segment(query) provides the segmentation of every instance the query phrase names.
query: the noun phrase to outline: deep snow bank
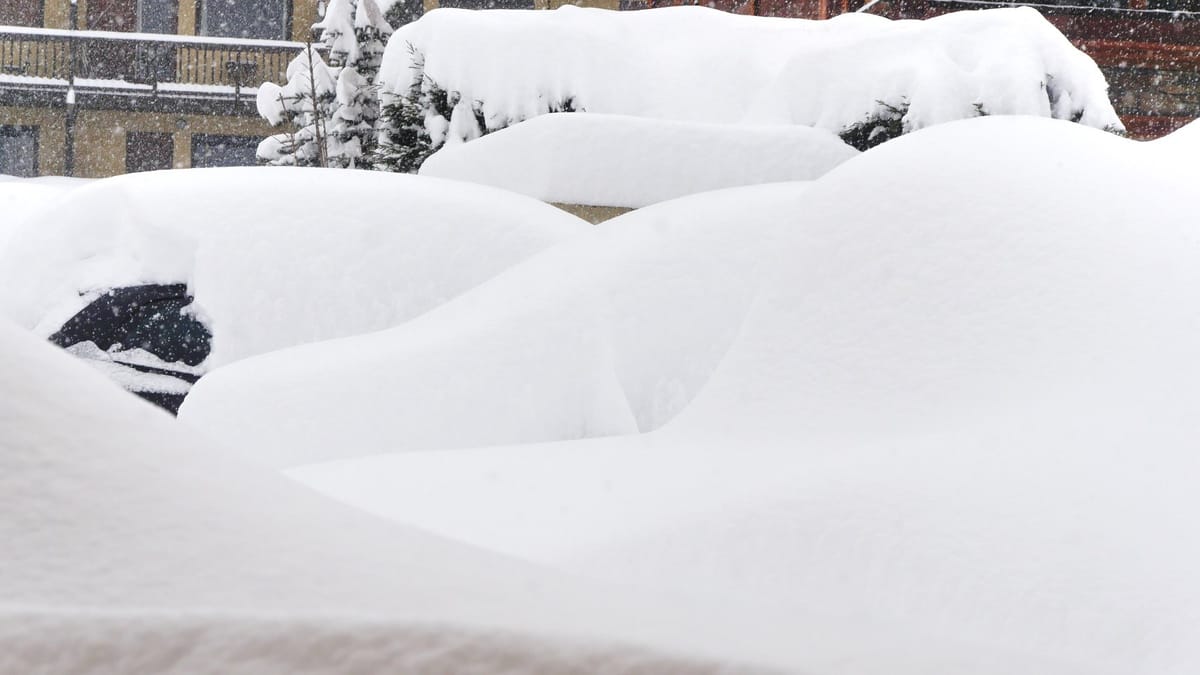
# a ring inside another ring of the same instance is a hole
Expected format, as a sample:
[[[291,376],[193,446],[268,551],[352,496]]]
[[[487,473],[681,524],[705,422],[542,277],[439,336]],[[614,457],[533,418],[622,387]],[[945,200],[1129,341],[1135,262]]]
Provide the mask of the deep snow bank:
[[[816,127],[872,144],[897,133],[979,115],[1025,114],[1075,120],[1096,128],[1123,128],[1107,98],[1107,86],[1100,69],[1034,10],[1025,8],[961,12],[922,21],[892,21],[866,14],[846,14],[824,21],[739,16],[699,7],[671,7],[632,13],[567,7],[551,12],[436,10],[397,30],[388,45],[380,75],[382,104],[405,99],[422,110],[404,124],[422,124],[431,147],[466,140],[550,111],[564,110],[719,123],[795,124]]]
[[[0,319],[0,518],[0,672],[179,673],[241,672],[332,673],[383,668],[408,672],[719,672],[733,663],[703,654],[747,654],[740,645],[717,646],[725,628],[694,622],[663,604],[627,603],[616,594],[571,583],[553,573],[375,519],[329,501],[271,472],[246,464],[133,397],[60,350]],[[692,658],[671,656],[685,650]]]
[[[255,455],[279,467],[385,451],[532,442],[647,431],[667,422],[693,398],[731,344],[758,286],[757,270],[793,214],[803,212],[805,184],[791,183],[718,191],[657,205],[609,221],[604,227],[538,255],[470,293],[398,329],[267,354],[214,371],[192,391],[180,417],[231,443],[255,448]]]
[[[31,179],[0,175],[0,251],[3,250],[12,234],[22,226],[25,220],[38,210],[61,198],[65,191],[83,184],[84,180],[62,179]]]
[[[549,202],[637,208],[677,197],[724,188],[785,181],[813,180],[858,153],[829,132],[800,126],[742,126],[656,120],[626,116],[557,114],[540,116],[472,142],[446,147],[425,160],[419,174],[461,180],[502,188]]]
[[[1198,172],[1190,157],[1064,123],[992,117],[930,129],[863,155],[812,184],[802,209],[771,213],[786,224],[771,247],[777,255],[727,354],[693,402],[666,428],[643,436],[535,446],[400,454],[299,469],[293,476],[368,510],[474,543],[636,588],[668,590],[732,616],[770,617],[802,635],[827,635],[795,661],[805,672],[956,673],[1001,672],[1188,673],[1200,666],[1200,538],[1190,516],[1197,510],[1200,374],[1200,240],[1190,200]],[[1028,659],[1021,665],[1004,657],[952,664],[953,645],[964,643]],[[945,650],[907,640],[906,631],[941,636]],[[897,652],[873,639],[872,628],[902,643]]]
[[[137,174],[98,181],[68,193],[60,203],[18,229],[0,256],[0,308],[21,324],[48,335],[103,290],[145,283],[187,283],[214,336],[209,366],[292,345],[381,329],[406,321],[475,286],[535,252],[591,229],[583,221],[534,200],[497,190],[430,179],[378,173],[264,168],[242,168]]]

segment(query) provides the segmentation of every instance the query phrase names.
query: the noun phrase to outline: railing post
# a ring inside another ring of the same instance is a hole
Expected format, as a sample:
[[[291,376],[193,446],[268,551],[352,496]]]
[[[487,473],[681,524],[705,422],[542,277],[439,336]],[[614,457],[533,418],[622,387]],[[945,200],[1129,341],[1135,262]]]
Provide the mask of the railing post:
[[[66,97],[65,142],[64,153],[64,175],[69,176],[74,176],[75,170],[75,132],[77,112],[76,95],[74,84],[77,58],[76,50],[77,40],[71,37],[70,41],[68,74],[68,87]],[[69,16],[70,30],[75,31],[77,27],[78,9],[77,0],[70,0]]]

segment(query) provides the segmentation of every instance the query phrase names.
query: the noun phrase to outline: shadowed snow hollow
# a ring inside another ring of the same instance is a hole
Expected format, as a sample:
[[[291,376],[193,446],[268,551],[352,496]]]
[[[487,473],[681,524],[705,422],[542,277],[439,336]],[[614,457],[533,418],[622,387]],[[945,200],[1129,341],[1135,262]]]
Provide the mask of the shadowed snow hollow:
[[[691,404],[665,428],[642,436],[536,446],[396,454],[299,468],[290,475],[369,511],[470,542],[600,579],[710,603],[729,615],[769,616],[803,634],[829,634],[796,662],[808,672],[969,673],[992,672],[1191,673],[1200,668],[1200,536],[1197,529],[1200,427],[1200,236],[1191,202],[1198,176],[1193,157],[1164,143],[1141,144],[1062,122],[998,117],[938,126],[863,154],[814,183],[798,208],[775,210],[774,257],[725,357]],[[950,645],[962,642],[1029,660],[952,663]],[[908,641],[905,631],[941,636],[945,651]],[[911,648],[881,647],[870,626]]]
[[[308,169],[238,168],[160,172],[123,176],[95,182],[67,194],[62,202],[17,230],[0,254],[0,308],[21,324],[47,336],[105,290],[143,284],[186,284],[214,336],[208,367],[292,345],[372,331],[402,323],[466,291],[538,251],[590,230],[583,221],[532,199],[489,188],[397,174]]]

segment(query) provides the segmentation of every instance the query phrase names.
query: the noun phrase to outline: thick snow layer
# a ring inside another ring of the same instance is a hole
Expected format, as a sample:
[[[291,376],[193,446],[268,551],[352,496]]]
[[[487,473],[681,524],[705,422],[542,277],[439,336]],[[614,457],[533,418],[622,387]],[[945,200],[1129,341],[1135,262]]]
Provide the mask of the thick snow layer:
[[[665,603],[629,602],[620,594],[578,584],[553,573],[367,516],[321,497],[271,472],[251,466],[118,388],[65,353],[0,318],[0,517],[0,672],[338,673],[375,671],[480,673],[651,672],[715,673],[749,668],[720,656],[748,653],[744,646],[720,640],[734,625],[720,620],[695,621]]]
[[[1192,521],[1197,508],[1200,377],[1200,242],[1190,201],[1198,175],[1192,157],[1159,144],[1139,144],[1066,122],[996,117],[938,126],[866,153],[813,182],[798,207],[763,187],[728,192],[723,210],[698,208],[673,239],[684,243],[699,230],[774,232],[764,249],[775,259],[761,269],[732,257],[725,277],[756,276],[730,343],[691,403],[664,428],[644,435],[535,446],[396,454],[295,469],[292,475],[341,499],[396,520],[615,584],[674,592],[683,601],[720,608],[719,614],[787,625],[794,635],[827,637],[794,657],[801,672],[973,673],[988,672],[1191,673],[1200,668],[1200,538]],[[702,286],[718,260],[682,257],[670,280],[663,264],[638,266],[639,246],[629,254],[625,283],[646,288]],[[551,259],[553,250],[389,337],[400,343],[455,310],[469,329],[470,301]],[[242,383],[273,395],[291,373],[282,355]],[[528,314],[521,333],[553,354],[555,314]],[[657,301],[652,326],[692,326],[689,304]],[[512,324],[496,323],[497,359],[535,360],[516,351]],[[621,351],[611,342],[580,357],[606,370]],[[483,341],[447,322],[443,343],[464,339],[463,358]],[[525,379],[496,380],[493,401],[520,391]],[[978,645],[974,663],[954,660],[962,644]],[[662,371],[649,359],[638,372],[648,381]],[[376,359],[356,341],[342,343],[345,351]],[[402,450],[407,430],[402,423],[388,428]],[[527,288],[559,281],[530,273]],[[942,650],[908,637],[935,635]],[[443,401],[433,393],[426,409],[436,415]],[[272,424],[282,430],[295,420],[281,413]],[[362,423],[388,426],[388,419],[363,417]],[[458,363],[449,347],[438,360]],[[338,408],[340,389],[324,403]]]
[[[80,179],[54,178],[18,178],[0,174],[0,252],[1,254],[12,234],[22,226],[27,218],[39,210],[61,199],[64,192],[85,183]]]
[[[708,378],[732,342],[757,289],[756,270],[791,221],[779,214],[803,212],[806,183],[789,183],[708,193],[635,211],[531,259],[463,297],[398,329],[266,354],[212,372],[193,389],[179,415],[183,418],[281,468],[319,460],[390,451],[544,441],[645,431],[657,428],[685,407]]]
[[[1165,145],[1172,145],[1182,149],[1190,150],[1194,152],[1196,147],[1200,146],[1200,120],[1195,120],[1167,135],[1157,139],[1153,142]]]
[[[880,103],[904,109],[905,131],[978,115],[1024,114],[1073,119],[1097,128],[1123,128],[1108,99],[1106,82],[1099,68],[1032,8],[960,12],[922,21],[893,21],[866,14],[845,14],[826,21],[739,16],[700,7],[674,7],[635,12],[616,12],[567,6],[551,12],[436,10],[397,30],[390,40],[380,75],[383,101],[434,85],[451,94],[452,113],[431,107],[425,124],[435,144],[458,142],[566,106],[589,112],[720,123],[797,124],[838,132],[886,111]]]
[[[95,291],[144,283],[187,283],[214,336],[210,366],[292,345],[381,329],[406,321],[472,288],[537,251],[591,230],[583,221],[535,200],[498,190],[428,178],[370,172],[260,168],[237,168],[161,172],[104,179],[69,192],[60,202],[19,228],[0,255],[0,307],[21,324],[47,336],[94,297]]]
[[[612,115],[564,113],[540,116],[486,136],[476,142],[447,146],[424,161],[419,174],[496,186],[550,202],[635,208],[695,193],[745,185],[815,179],[858,152],[827,131],[797,126],[746,126],[681,122]]]

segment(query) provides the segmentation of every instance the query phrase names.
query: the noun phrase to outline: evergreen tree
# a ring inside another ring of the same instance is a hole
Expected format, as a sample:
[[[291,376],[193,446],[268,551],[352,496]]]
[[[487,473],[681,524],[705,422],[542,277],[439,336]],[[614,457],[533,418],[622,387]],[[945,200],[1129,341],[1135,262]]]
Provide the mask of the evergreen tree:
[[[332,0],[322,21],[313,26],[328,49],[330,64],[337,69],[336,94],[336,108],[330,119],[330,165],[348,168],[370,168],[369,158],[374,154],[376,143],[376,126],[380,116],[380,109],[375,81],[379,70],[386,42],[392,31],[375,0]]]
[[[264,163],[282,166],[329,166],[331,140],[329,132],[329,122],[337,109],[336,94],[336,76],[310,43],[287,67],[287,83],[281,86],[268,82],[259,87],[257,105],[258,113],[274,126],[284,123],[292,124],[297,130],[268,137],[260,144],[257,151],[258,158]]]

